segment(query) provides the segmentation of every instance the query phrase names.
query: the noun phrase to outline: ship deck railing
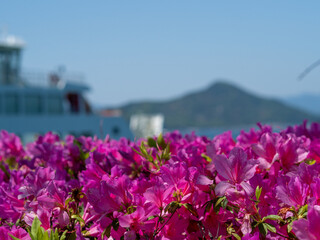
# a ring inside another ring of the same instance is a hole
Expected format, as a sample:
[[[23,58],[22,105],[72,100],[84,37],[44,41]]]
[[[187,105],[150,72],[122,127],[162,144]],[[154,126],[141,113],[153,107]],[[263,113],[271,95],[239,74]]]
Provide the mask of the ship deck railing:
[[[64,86],[65,83],[70,83],[78,85],[86,85],[84,75],[80,73],[63,73],[39,71],[23,71],[19,80],[19,84],[27,86],[37,87],[50,88],[55,88],[59,87]]]

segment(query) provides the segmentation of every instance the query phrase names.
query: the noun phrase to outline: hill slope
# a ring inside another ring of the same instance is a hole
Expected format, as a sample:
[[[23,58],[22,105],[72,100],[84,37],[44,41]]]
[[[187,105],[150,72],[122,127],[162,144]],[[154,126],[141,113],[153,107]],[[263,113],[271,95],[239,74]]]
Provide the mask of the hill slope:
[[[297,108],[302,109],[309,112],[313,114],[320,114],[320,95],[318,94],[310,94],[306,93],[299,95],[290,97],[283,99],[285,103],[289,105]]]
[[[268,123],[272,122],[283,123],[294,123],[303,121],[305,119],[313,120],[320,119],[316,116],[286,105],[279,101],[266,99],[256,96],[230,84],[222,82],[217,82],[205,90],[192,93],[180,98],[164,102],[143,102],[125,105],[121,107],[124,117],[129,118],[132,114],[141,113],[151,114],[156,113],[162,113],[165,117],[165,128],[201,127],[234,126],[236,125],[253,124],[257,122]]]

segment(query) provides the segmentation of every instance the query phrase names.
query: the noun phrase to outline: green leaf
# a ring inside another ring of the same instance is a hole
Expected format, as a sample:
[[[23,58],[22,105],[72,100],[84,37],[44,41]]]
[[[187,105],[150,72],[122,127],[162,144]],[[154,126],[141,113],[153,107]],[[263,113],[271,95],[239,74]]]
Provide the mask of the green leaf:
[[[51,230],[50,233],[50,238],[48,239],[53,240],[59,240],[59,237],[58,230],[56,227],[55,231]]]
[[[69,235],[67,240],[76,240],[77,237],[76,232],[72,232],[71,235]]]
[[[67,198],[65,202],[65,206],[68,206],[69,202],[74,199],[71,198],[73,197],[68,197],[70,198]]]
[[[228,202],[229,201],[225,198],[222,203],[221,205],[223,209],[226,209]]]
[[[306,212],[307,214],[308,208],[308,204],[307,204],[303,206],[299,209],[298,214],[299,216],[303,216]]]
[[[7,170],[3,164],[2,162],[0,165],[0,169],[4,172],[7,178],[10,179],[10,174]]]
[[[276,233],[276,228],[272,225],[268,223],[263,223],[269,231],[270,231],[274,233]]]
[[[258,185],[255,192],[255,195],[258,202],[260,197],[262,190],[262,186],[261,189]]]
[[[210,163],[211,161],[212,163],[212,159],[208,156],[203,153],[200,155],[204,158],[205,158],[206,161]]]
[[[38,238],[39,229],[41,234],[41,232],[40,227],[41,223],[39,219],[37,218],[39,217],[35,217],[32,224],[31,229],[30,238],[31,236],[32,240],[41,240],[39,239]]]
[[[159,216],[155,215],[154,215],[149,217],[148,216],[147,220],[151,220]]]
[[[47,231],[46,231],[42,228],[40,228],[44,230],[42,237],[42,239],[40,240],[49,240],[49,236]]]
[[[165,212],[167,212],[174,213],[177,209],[181,207],[180,203],[179,203],[175,201],[174,201],[170,203],[165,207]]]
[[[143,157],[145,156],[140,152],[134,148],[132,147],[131,149],[138,154]]]
[[[111,224],[109,225],[108,226],[108,227],[104,229],[103,233],[102,234],[102,238],[103,240],[105,236],[109,238],[111,234],[111,230],[112,226]]]
[[[292,228],[293,222],[292,222],[288,224],[287,227],[287,231],[289,234],[292,230]]]
[[[82,145],[78,140],[74,139],[73,144],[78,146],[80,149],[82,146]]]
[[[312,159],[308,159],[304,162],[309,165],[314,165],[316,162],[316,160]]]
[[[137,208],[137,206],[129,206],[127,209],[127,214],[131,214],[135,212]]]
[[[278,221],[283,221],[283,220],[280,216],[276,215],[270,215],[263,217],[262,222],[263,222],[268,219]]]
[[[167,145],[161,155],[161,159],[168,160],[171,158],[170,145],[171,144],[167,144]]]
[[[214,206],[214,210],[217,214],[219,211],[221,206],[222,207],[225,209],[227,205],[228,202],[225,196],[222,197],[219,197],[217,201],[215,202]]]
[[[189,203],[186,203],[182,205],[190,212],[190,213],[198,218],[199,216],[195,208]]]
[[[157,148],[157,144],[156,140],[155,140],[152,138],[148,138],[147,143],[148,141],[148,146],[151,147]]]
[[[74,219],[78,220],[80,224],[81,223],[85,223],[85,222],[81,216],[77,215],[72,215],[71,218]]]
[[[241,240],[241,238],[238,234],[234,233],[231,234],[238,240]]]
[[[61,240],[66,240],[68,230],[65,230],[62,235],[60,239]]]
[[[85,152],[81,151],[80,156],[82,160],[85,160],[89,158],[90,154],[89,152],[83,153]]]
[[[55,240],[59,240],[59,234],[58,229],[56,229],[54,234]]]
[[[148,158],[149,155],[144,144],[144,142],[141,142],[141,145],[139,147],[141,152],[145,158]]]
[[[38,240],[42,240],[43,234],[39,228],[38,234],[37,232],[36,239]]]
[[[158,145],[161,149],[165,149],[167,145],[165,142],[165,141],[161,133],[160,133],[157,139],[157,143]]]
[[[213,204],[211,201],[207,203],[205,209],[205,213],[210,211],[211,208]]]
[[[9,234],[10,237],[14,240],[21,240],[19,238],[12,236],[14,235]]]
[[[258,226],[259,232],[265,237],[267,235],[268,231],[267,227],[265,223],[260,223]]]
[[[119,223],[118,219],[114,219],[112,223],[112,226],[115,231],[118,231],[119,227]]]
[[[152,156],[150,155],[148,155],[147,158],[148,161],[152,163],[154,163],[154,160]]]
[[[220,204],[226,199],[225,195],[224,197],[220,197],[217,201],[216,200],[215,207],[219,206],[219,204]]]

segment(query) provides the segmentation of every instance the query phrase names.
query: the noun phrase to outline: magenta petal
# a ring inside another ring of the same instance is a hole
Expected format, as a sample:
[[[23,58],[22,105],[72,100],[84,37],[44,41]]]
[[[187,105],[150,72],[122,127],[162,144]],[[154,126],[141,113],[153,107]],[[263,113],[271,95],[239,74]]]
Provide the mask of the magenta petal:
[[[130,227],[131,221],[132,223],[130,216],[128,215],[124,215],[118,218],[119,219],[119,223],[121,227],[127,228]]]
[[[15,237],[21,240],[31,240],[31,239],[28,233],[22,228],[17,228],[14,226],[13,226],[11,234]]]
[[[260,144],[253,144],[252,147],[253,152],[257,155],[265,159],[266,157],[266,152],[262,145]]]
[[[223,155],[218,155],[214,157],[213,161],[217,170],[219,174],[225,178],[233,183],[241,183],[242,181],[246,181],[253,177],[256,171],[256,167],[259,161],[253,159],[247,160],[247,156],[243,149],[235,147],[230,152],[229,158],[227,158]]]
[[[299,219],[299,220],[294,222],[292,228],[293,231],[298,238],[298,239],[303,240],[316,240],[309,232],[309,221],[305,219]]]
[[[64,227],[68,225],[69,223],[69,218],[68,214],[64,211],[61,211],[58,217],[58,220],[60,227]]]
[[[135,231],[129,231],[125,233],[124,236],[124,240],[135,240],[136,239],[136,235]]]
[[[241,231],[243,234],[244,235],[251,233],[252,229],[250,219],[250,214],[246,214],[243,219],[243,222],[241,226]]]
[[[46,230],[48,230],[50,227],[50,220],[51,214],[45,209],[38,209],[37,214],[39,218],[39,219],[41,222],[41,226]]]
[[[211,185],[213,182],[213,180],[211,180],[207,177],[203,175],[200,175],[197,179],[196,184],[203,185]]]
[[[243,182],[240,184],[246,193],[247,195],[252,196],[254,194],[254,190],[249,183],[245,182]]]
[[[231,167],[232,169],[231,163],[229,160],[225,155],[217,155],[212,159],[216,169],[220,175],[224,177],[226,179],[232,181],[234,181],[233,177],[231,173]]]
[[[241,238],[243,239],[241,240],[259,240],[260,239],[259,234],[259,232],[257,232],[253,235],[247,234]]]
[[[215,191],[216,195],[221,196],[223,196],[227,190],[234,187],[235,186],[225,181],[223,181],[219,183],[216,186]]]
[[[53,208],[57,206],[57,202],[53,199],[45,195],[41,195],[43,196],[39,196],[37,199],[39,203],[48,208]]]
[[[76,226],[76,240],[86,240],[83,236],[82,232],[81,231],[81,227],[78,223]]]
[[[320,206],[318,205],[314,205],[316,206],[309,206],[310,210],[309,209],[308,213],[309,229],[310,233],[314,235],[318,239],[320,239],[320,229],[318,224],[316,224],[320,222]]]

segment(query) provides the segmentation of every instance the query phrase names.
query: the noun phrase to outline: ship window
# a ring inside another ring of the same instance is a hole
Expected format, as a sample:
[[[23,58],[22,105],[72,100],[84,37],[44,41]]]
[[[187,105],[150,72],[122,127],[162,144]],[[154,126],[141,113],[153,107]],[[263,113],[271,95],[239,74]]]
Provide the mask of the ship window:
[[[62,97],[58,96],[49,96],[48,99],[48,113],[51,114],[61,114],[63,111],[63,106]]]
[[[41,96],[37,95],[26,95],[25,98],[25,110],[27,114],[34,114],[41,113],[42,111],[42,101]]]
[[[13,50],[9,51],[4,51],[0,52],[0,83],[3,84],[11,84],[16,83],[18,77],[19,65],[19,58],[20,60],[19,50]]]
[[[118,135],[120,132],[120,128],[118,126],[114,126],[112,129],[113,136],[114,135]]]
[[[18,96],[17,94],[9,93],[8,92],[5,96],[5,112],[8,114],[13,114],[18,113],[19,109]]]
[[[81,135],[87,137],[92,137],[94,134],[93,133],[89,131],[85,131],[84,133],[83,131]]]
[[[74,113],[78,113],[80,109],[79,108],[79,97],[77,93],[68,93],[67,96],[68,102],[69,100],[70,108],[70,112]]]

